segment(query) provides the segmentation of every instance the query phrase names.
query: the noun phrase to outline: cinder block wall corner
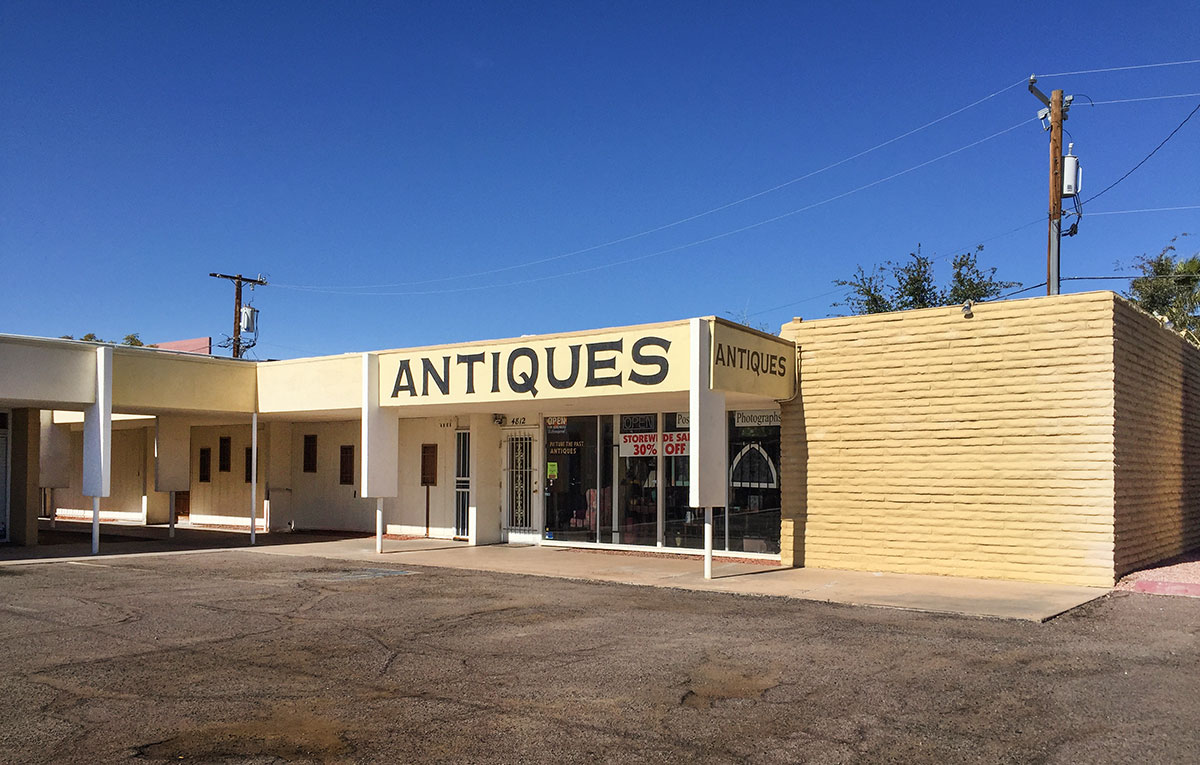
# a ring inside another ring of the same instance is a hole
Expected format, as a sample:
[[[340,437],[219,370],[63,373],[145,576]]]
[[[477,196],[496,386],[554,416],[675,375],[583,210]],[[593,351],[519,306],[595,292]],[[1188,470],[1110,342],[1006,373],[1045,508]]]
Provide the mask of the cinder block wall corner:
[[[1124,299],[1116,298],[1114,326],[1115,400],[1115,576],[1123,574],[1200,547],[1200,350]]]
[[[782,406],[784,563],[820,567],[1010,579],[1098,586],[1111,586],[1114,576],[1114,297],[1110,291],[978,304],[967,318],[958,306],[885,314],[791,322],[781,334],[797,342],[800,356],[800,396]]]

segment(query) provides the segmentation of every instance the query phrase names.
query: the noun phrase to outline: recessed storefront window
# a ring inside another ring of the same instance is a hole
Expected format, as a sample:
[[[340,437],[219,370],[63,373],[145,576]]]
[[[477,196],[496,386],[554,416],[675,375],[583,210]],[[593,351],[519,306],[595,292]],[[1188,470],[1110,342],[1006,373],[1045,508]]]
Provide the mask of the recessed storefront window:
[[[671,412],[577,417],[546,417],[545,539],[557,541],[698,549],[704,546],[704,511],[690,508],[690,437],[688,412]],[[771,554],[780,552],[779,412],[770,410],[729,412],[727,507],[714,510],[714,549],[720,551]]]

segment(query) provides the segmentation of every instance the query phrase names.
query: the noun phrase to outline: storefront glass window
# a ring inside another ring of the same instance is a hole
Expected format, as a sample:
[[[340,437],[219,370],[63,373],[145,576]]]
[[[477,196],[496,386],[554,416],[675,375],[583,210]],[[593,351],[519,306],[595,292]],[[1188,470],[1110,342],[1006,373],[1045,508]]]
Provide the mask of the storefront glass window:
[[[780,552],[781,498],[779,474],[780,464],[780,415],[778,411],[738,411],[729,413],[729,484],[727,513],[715,513],[714,546],[732,551],[776,554]]]
[[[546,443],[545,539],[581,542],[596,541],[598,516],[597,475],[597,417],[547,417],[545,421]]]
[[[617,543],[635,545],[657,545],[657,506],[658,486],[657,463],[657,415],[653,414],[620,415],[620,438],[618,442],[618,495],[616,523],[612,540]]]
[[[689,425],[687,412],[546,418],[545,510],[546,516],[545,538],[549,540],[647,546],[657,546],[660,539],[667,548],[703,549],[704,513],[689,507]],[[780,550],[780,419],[777,410],[729,412],[729,458],[728,507],[714,509],[714,549],[721,551],[778,554]],[[662,503],[662,535],[659,531],[659,499]]]
[[[689,507],[689,446],[688,415],[684,413],[665,413],[663,432],[665,515],[664,543],[667,547],[688,548],[703,548],[703,512],[698,512]]]

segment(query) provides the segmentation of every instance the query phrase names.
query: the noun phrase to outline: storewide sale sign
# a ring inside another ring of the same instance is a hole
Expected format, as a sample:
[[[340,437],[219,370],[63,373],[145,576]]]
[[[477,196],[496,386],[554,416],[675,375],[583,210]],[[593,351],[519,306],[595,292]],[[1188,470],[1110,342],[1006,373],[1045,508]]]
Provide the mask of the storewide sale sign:
[[[681,432],[667,432],[660,435],[653,433],[623,433],[620,437],[618,453],[621,457],[657,456],[661,447],[664,456],[686,456],[690,453],[689,449],[690,435],[686,430]]]

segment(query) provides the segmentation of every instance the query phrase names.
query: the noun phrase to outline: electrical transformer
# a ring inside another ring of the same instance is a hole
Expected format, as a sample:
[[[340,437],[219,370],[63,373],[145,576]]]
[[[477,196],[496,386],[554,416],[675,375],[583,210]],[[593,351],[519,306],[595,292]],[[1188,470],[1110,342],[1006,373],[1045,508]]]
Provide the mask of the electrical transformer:
[[[1063,182],[1062,197],[1067,198],[1074,197],[1080,193],[1081,187],[1082,170],[1077,157],[1073,155],[1073,143],[1069,143],[1067,155],[1062,158],[1062,172]]]

